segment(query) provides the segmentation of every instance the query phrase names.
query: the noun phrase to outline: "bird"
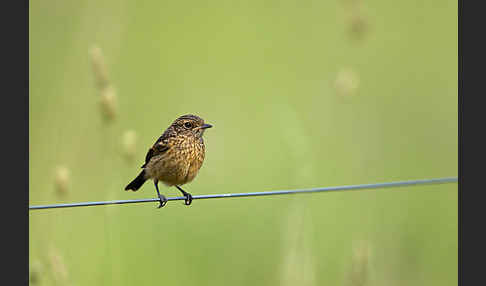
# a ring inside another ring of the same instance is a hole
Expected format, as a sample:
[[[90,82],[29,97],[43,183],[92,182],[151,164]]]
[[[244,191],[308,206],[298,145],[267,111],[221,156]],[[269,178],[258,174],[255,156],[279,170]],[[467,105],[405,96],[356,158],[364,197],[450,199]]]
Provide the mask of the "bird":
[[[168,200],[164,195],[160,194],[158,183],[159,181],[168,186],[175,186],[182,193],[185,199],[184,205],[190,205],[192,201],[192,195],[181,188],[180,186],[193,181],[202,165],[205,158],[205,147],[203,137],[205,130],[213,126],[206,123],[201,117],[191,114],[187,114],[179,117],[167,128],[148,151],[145,158],[145,163],[141,166],[142,170],[135,179],[130,182],[125,188],[126,191],[130,190],[136,191],[148,180],[152,179],[154,183],[160,203],[159,208],[165,206]]]

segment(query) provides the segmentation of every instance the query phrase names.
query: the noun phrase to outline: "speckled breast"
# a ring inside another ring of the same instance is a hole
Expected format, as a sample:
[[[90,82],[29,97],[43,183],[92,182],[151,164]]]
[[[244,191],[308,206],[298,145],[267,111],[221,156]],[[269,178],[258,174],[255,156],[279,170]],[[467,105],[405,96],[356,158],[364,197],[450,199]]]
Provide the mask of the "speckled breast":
[[[155,178],[169,186],[186,184],[194,179],[202,165],[205,155],[204,141],[190,138],[180,138],[164,153],[151,159],[148,165],[152,178]]]

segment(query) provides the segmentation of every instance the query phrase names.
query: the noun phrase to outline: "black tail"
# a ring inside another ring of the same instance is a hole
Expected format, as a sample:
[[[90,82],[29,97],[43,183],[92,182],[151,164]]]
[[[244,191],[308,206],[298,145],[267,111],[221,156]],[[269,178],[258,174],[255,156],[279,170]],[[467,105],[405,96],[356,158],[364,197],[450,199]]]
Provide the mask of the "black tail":
[[[141,170],[143,171],[131,182],[125,187],[125,190],[131,190],[136,191],[144,184],[147,179],[145,177],[145,170]]]

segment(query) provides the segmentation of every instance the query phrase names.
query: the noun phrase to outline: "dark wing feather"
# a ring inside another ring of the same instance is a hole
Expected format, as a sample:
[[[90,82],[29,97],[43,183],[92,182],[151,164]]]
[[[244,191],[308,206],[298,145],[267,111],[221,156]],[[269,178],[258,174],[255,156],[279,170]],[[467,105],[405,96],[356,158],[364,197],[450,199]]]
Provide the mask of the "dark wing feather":
[[[159,155],[165,152],[169,149],[168,140],[169,137],[174,137],[175,135],[173,131],[169,129],[162,134],[154,144],[148,151],[146,155],[145,162],[143,166],[140,168],[145,168],[148,163],[152,157]]]
[[[150,159],[153,157],[154,152],[153,148],[150,148],[146,155],[145,162],[141,167],[141,168],[145,168]]]

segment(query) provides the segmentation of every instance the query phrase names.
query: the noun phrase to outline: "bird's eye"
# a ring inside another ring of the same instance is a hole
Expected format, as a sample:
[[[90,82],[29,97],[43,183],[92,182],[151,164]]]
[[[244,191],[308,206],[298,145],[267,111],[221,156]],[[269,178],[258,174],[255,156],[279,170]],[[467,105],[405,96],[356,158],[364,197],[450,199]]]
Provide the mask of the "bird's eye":
[[[186,122],[184,125],[185,127],[189,129],[192,128],[192,124],[190,122]]]

